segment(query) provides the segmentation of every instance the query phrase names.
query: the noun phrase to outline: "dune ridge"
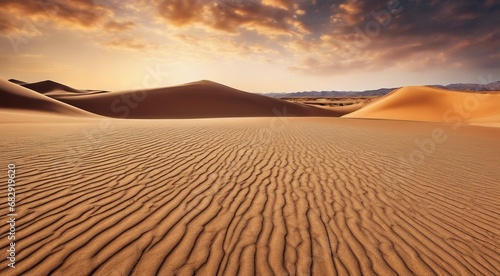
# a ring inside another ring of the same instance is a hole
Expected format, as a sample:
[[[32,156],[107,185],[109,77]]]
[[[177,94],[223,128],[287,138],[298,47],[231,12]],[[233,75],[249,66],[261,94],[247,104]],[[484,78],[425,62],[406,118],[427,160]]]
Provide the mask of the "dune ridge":
[[[260,95],[242,91],[220,84],[208,81],[200,81],[172,87],[131,91],[100,93],[89,95],[74,96],[60,95],[53,98],[93,113],[105,116],[119,118],[146,119],[207,118],[222,117],[266,117],[323,116],[338,117],[346,113],[337,112],[284,101]]]
[[[347,118],[382,119],[434,122],[456,123],[454,124],[481,122],[484,120],[490,123],[500,123],[498,119],[500,102],[500,91],[492,91],[487,93],[475,92],[461,92],[429,87],[403,87],[392,92],[383,98],[356,111],[342,117]]]
[[[62,91],[76,93],[82,93],[83,91],[76,89],[60,83],[50,80],[46,80],[38,82],[32,83],[28,83],[17,80],[11,79],[9,81],[20,85],[27,88],[38,92],[44,94],[55,91]]]
[[[498,205],[500,172],[497,167],[500,148],[496,146],[500,133],[497,129],[479,128],[489,139],[478,136],[474,128],[466,127],[459,129],[411,174],[398,158],[415,150],[414,138],[424,138],[436,124],[401,122],[350,121],[333,118],[289,118],[274,129],[269,118],[222,119],[150,121],[116,120],[113,128],[97,140],[82,139],[81,133],[96,128],[88,125],[66,128],[60,125],[23,127],[5,126],[6,133],[0,141],[0,160],[15,160],[20,165],[17,210],[20,219],[17,236],[21,239],[15,271],[7,267],[5,258],[0,260],[0,274],[5,275],[116,275],[287,275],[440,275],[498,275],[499,221]],[[7,224],[0,224],[0,249],[5,252],[7,245]],[[411,123],[415,133],[408,134],[407,125]],[[6,198],[6,189],[0,189],[0,196]],[[32,149],[36,148],[37,159],[32,158]]]
[[[35,120],[37,115],[59,115],[65,117],[101,117],[73,106],[56,100],[31,90],[7,81],[0,79],[0,111],[3,115],[1,121],[9,121],[16,120],[15,117],[20,116],[27,118],[31,117]]]

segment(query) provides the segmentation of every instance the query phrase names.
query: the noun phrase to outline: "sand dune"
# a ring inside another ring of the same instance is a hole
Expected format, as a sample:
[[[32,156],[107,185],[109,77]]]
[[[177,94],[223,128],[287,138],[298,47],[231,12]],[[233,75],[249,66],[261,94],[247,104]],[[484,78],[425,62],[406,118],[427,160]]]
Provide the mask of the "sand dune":
[[[335,116],[334,112],[250,94],[210,82],[199,82],[176,87],[148,90],[143,93],[132,91],[70,96],[48,96],[0,79],[0,125],[2,132],[0,159],[17,165],[16,208],[16,269],[10,269],[6,258],[0,259],[0,275],[411,275],[499,275],[500,220],[499,155],[500,129],[470,126],[455,129],[438,118],[451,107],[462,104],[468,114],[460,113],[466,123],[495,127],[499,121],[497,95],[486,96],[421,88],[404,88],[358,111],[353,115],[392,120],[347,120],[339,118],[294,118],[281,116]],[[109,116],[134,118],[257,117],[178,120],[119,120],[100,117],[62,102],[57,99]],[[11,248],[7,236],[9,225],[4,223],[0,225],[0,252]],[[422,149],[421,144],[433,137],[437,128],[446,140]],[[7,198],[7,189],[0,189],[0,197]],[[72,124],[53,124],[70,118]],[[429,121],[425,122],[406,122],[393,119]]]
[[[500,127],[500,113],[499,115],[486,117],[483,117],[475,119],[468,120],[468,123],[474,125],[484,126],[495,127]]]
[[[342,116],[346,115],[361,109],[362,108],[368,104],[365,103],[359,103],[350,105],[342,106],[336,106],[332,107],[328,106],[318,106],[318,108],[320,108],[337,112],[344,115],[342,115]]]
[[[8,121],[17,121],[16,117],[19,115],[25,118],[32,117],[36,120],[36,116],[41,114],[45,116],[50,115],[55,115],[85,117],[98,117],[96,115],[61,102],[44,95],[38,93],[34,91],[4,80],[0,80],[0,112],[2,115],[0,120],[3,122]]]
[[[369,105],[359,110],[344,116],[346,118],[359,118],[382,119],[455,123],[470,123],[487,118],[494,119],[496,123],[500,123],[497,119],[500,114],[500,92],[485,93],[473,92],[475,93],[451,91],[437,88],[425,87],[405,87],[395,91],[380,100]]]
[[[27,88],[38,92],[44,94],[54,91],[62,91],[76,93],[81,93],[82,91],[62,84],[49,80],[42,81],[33,83],[28,83],[17,80],[11,79],[9,81],[20,85]]]
[[[75,96],[88,95],[107,92],[109,91],[97,90],[81,90],[70,87],[66,85],[49,80],[41,81],[42,82],[29,83],[13,79],[11,79],[8,81],[17,84],[29,89],[43,94],[54,98],[56,96]]]
[[[14,79],[10,79],[7,81],[20,85],[28,84],[29,83],[20,80]]]
[[[91,95],[73,96],[54,96],[54,98],[82,109],[101,115],[118,118],[154,119],[175,118],[198,118],[231,117],[315,116],[328,116],[337,117],[345,114],[337,112],[288,102],[260,95],[240,91],[223,85],[208,81],[201,81],[179,86],[139,91],[132,91],[101,93]]]
[[[19,241],[16,269],[7,268],[7,259],[1,258],[0,274],[8,275],[254,275],[498,275],[500,264],[498,231],[500,190],[498,186],[500,149],[497,145],[500,129],[461,127],[431,156],[410,171],[401,160],[417,148],[413,140],[426,138],[438,124],[320,118],[288,118],[278,124],[271,118],[232,118],[224,119],[140,121],[114,120],[112,127],[101,133],[97,125],[75,125],[70,128],[60,125],[3,126],[0,160],[13,160],[17,163],[20,182],[17,193],[18,232]],[[0,250],[5,253],[7,246],[7,223],[0,225]],[[5,198],[7,189],[0,189],[0,197]],[[93,138],[82,139],[89,132]],[[34,147],[38,158],[32,158]]]

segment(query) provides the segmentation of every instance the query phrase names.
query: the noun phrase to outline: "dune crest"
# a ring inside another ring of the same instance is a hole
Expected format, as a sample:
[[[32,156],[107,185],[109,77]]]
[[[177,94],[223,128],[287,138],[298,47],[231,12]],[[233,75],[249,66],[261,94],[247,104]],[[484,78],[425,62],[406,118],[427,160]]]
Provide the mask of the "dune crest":
[[[15,80],[8,80],[14,83],[18,84],[24,87],[35,91],[44,94],[49,92],[58,91],[62,91],[76,93],[82,93],[83,91],[62,84],[51,80],[47,80],[33,83],[26,83],[21,81]]]
[[[0,79],[0,113],[2,113],[2,121],[12,121],[11,115],[15,117],[22,113],[24,118],[35,117],[41,113],[46,116],[47,115],[73,116],[82,117],[98,117],[96,115],[67,104],[58,101],[49,97],[10,82]]]
[[[246,117],[276,117],[315,116],[338,117],[344,114],[337,112],[289,102],[239,90],[217,83],[205,80],[172,87],[129,91],[101,93],[73,96],[63,95],[52,97],[66,103],[88,111],[105,116],[118,118],[151,119],[197,118]]]
[[[430,87],[404,87],[392,92],[380,100],[352,113],[342,116],[346,118],[383,119],[400,120],[434,122],[459,123],[473,123],[477,121],[487,120],[488,123],[500,123],[499,117],[500,95],[497,91],[487,93],[473,92],[475,93],[452,91]]]

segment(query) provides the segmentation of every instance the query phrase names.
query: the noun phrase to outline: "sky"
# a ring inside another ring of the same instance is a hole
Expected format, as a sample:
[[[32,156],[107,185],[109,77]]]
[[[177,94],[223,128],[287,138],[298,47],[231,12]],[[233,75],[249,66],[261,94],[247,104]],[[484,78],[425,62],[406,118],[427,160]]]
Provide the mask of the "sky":
[[[352,91],[412,85],[463,83],[481,83],[500,80],[500,0],[471,1],[455,0],[396,0],[382,1],[336,0],[147,0],[64,0],[0,0],[0,78],[33,82],[49,79],[82,89],[122,90],[168,86],[206,79],[251,92],[283,92],[337,90]]]

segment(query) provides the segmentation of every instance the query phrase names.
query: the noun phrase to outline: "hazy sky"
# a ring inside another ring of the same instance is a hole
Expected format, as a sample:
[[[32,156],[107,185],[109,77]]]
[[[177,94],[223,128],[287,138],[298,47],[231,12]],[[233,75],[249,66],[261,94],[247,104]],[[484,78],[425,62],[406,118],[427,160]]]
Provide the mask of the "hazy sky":
[[[136,1],[50,0],[0,0],[0,79],[14,78],[30,82],[51,79],[77,88],[119,90],[135,88],[166,86],[207,79],[252,92],[279,92],[313,90],[360,90],[408,85],[445,84],[460,82],[480,82],[481,77],[497,82],[500,78],[500,0],[473,1],[451,0],[394,0],[388,1],[324,0],[140,0]]]

